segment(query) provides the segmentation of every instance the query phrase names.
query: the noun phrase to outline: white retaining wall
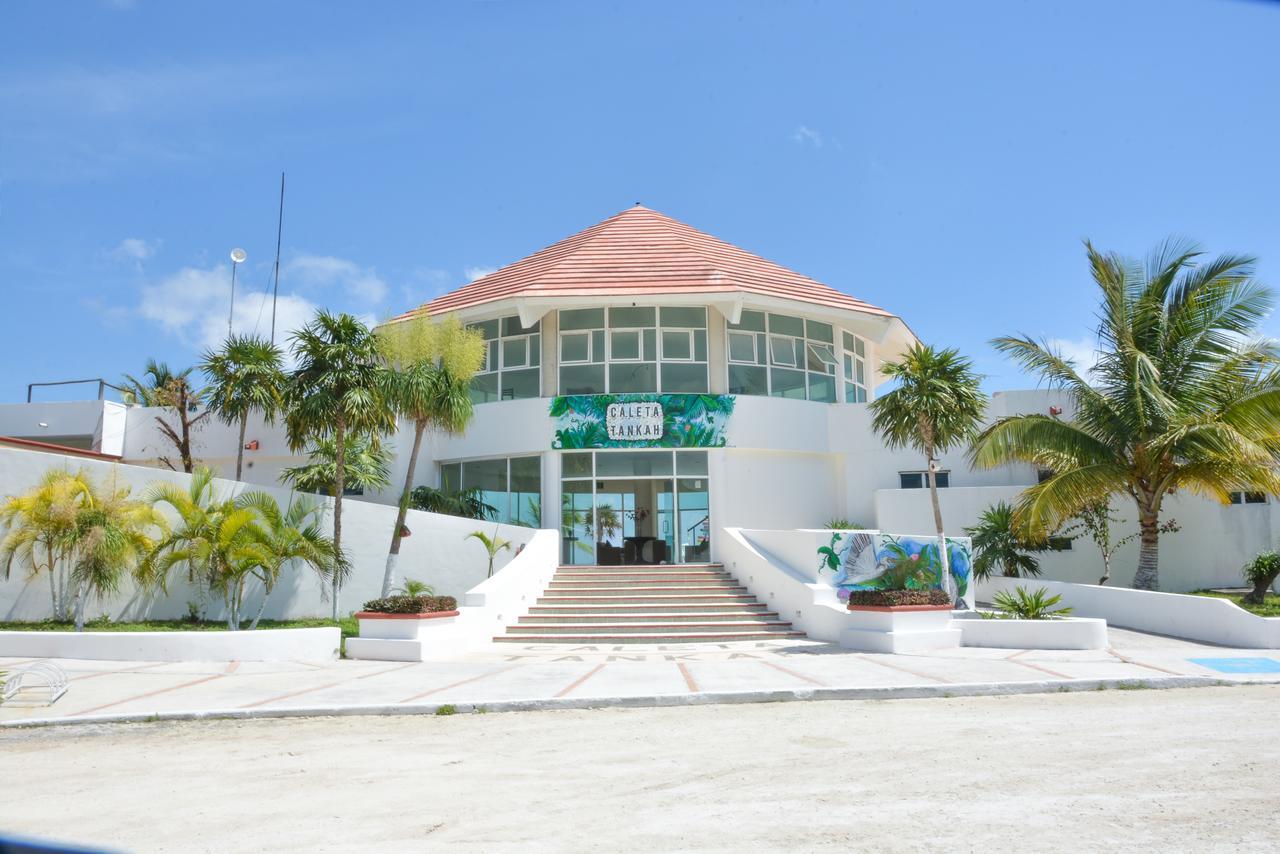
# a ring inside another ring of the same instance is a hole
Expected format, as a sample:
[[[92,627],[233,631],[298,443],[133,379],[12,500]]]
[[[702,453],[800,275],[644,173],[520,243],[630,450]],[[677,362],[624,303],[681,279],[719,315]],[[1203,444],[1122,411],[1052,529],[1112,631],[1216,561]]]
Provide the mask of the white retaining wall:
[[[1103,618],[1109,625],[1238,648],[1280,648],[1280,618],[1264,618],[1248,612],[1225,599],[1061,582],[998,577],[979,583],[978,596],[981,601],[989,601],[997,591],[1011,591],[1020,585],[1031,591],[1043,587],[1053,594],[1063,595],[1061,604],[1073,608],[1073,616]]]
[[[412,535],[402,541],[398,582],[406,576],[433,584],[438,595],[453,595],[461,601],[465,593],[485,579],[488,558],[480,542],[465,538],[472,531],[496,532],[513,543],[511,549],[498,554],[495,570],[512,560],[515,549],[532,541],[536,530],[411,510],[406,521]],[[396,507],[348,498],[343,501],[343,546],[352,562],[352,574],[341,591],[340,612],[344,615],[360,609],[362,603],[379,595]],[[86,470],[99,484],[113,477],[139,495],[153,482],[166,481],[185,486],[190,477],[184,473],[0,447],[0,496],[19,493],[34,485],[49,467]],[[91,602],[85,614],[91,619],[106,614],[114,619],[175,618],[186,615],[188,601],[201,603],[212,620],[225,616],[220,598],[209,598],[187,584],[183,572],[176,568],[171,575],[168,595],[138,590],[131,585],[107,602]],[[281,619],[330,615],[327,589],[309,568],[286,567],[267,602],[263,617]],[[8,580],[0,580],[0,620],[37,620],[49,617],[51,608],[47,575],[28,580],[25,570],[15,565]],[[224,495],[255,488],[272,494],[284,506],[292,493],[279,487],[256,486],[227,481],[214,481]],[[254,581],[248,589],[244,611],[254,614],[264,591]],[[306,498],[331,506],[333,500],[313,495]]]
[[[337,626],[293,629],[262,629],[251,631],[112,632],[12,631],[0,632],[0,658],[43,658],[142,661],[281,661],[288,660],[321,661],[337,659],[341,640],[341,631]]]

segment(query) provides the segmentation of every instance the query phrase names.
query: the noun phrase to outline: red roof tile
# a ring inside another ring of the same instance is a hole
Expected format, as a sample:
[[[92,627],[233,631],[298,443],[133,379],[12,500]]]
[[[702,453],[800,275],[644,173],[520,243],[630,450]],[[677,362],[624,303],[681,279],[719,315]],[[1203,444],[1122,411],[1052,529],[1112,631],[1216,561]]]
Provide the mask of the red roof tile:
[[[515,297],[648,296],[680,294],[748,293],[889,317],[888,312],[727,243],[658,212],[636,205],[598,224],[400,316],[407,317],[424,311],[436,315]]]

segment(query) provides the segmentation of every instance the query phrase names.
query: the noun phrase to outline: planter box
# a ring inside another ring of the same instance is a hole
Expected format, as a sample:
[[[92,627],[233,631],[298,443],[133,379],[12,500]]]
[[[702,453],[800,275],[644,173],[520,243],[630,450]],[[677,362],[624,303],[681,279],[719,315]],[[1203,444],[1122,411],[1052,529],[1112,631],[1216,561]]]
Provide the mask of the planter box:
[[[975,612],[969,612],[957,619],[955,625],[961,629],[963,646],[1020,649],[1069,650],[1106,649],[1108,644],[1106,620],[1101,619],[1071,617],[1049,620],[983,619]]]
[[[849,606],[846,626],[840,634],[840,645],[845,648],[878,653],[898,653],[947,648],[955,648],[960,645],[961,631],[952,624],[952,605],[908,605],[904,606]]]
[[[137,661],[258,661],[291,660],[325,661],[336,659],[341,640],[341,630],[336,627],[223,631],[121,632],[0,631],[0,658],[50,658]]]
[[[432,633],[446,634],[461,613],[455,610],[450,611],[415,614],[391,614],[371,612],[359,612],[354,615],[358,622],[360,634],[359,638],[348,638],[346,645],[347,658],[360,659],[403,661],[424,661],[424,644],[430,641]]]

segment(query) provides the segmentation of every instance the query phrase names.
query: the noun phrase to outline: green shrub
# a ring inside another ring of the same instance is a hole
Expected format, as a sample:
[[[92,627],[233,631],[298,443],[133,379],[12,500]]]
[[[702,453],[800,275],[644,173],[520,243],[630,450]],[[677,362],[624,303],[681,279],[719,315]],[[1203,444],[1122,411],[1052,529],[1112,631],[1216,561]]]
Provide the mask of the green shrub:
[[[457,709],[455,705],[451,704],[443,704],[438,708],[434,714],[438,716],[449,716],[457,713]]]
[[[835,518],[826,522],[825,528],[829,530],[863,530],[866,528],[859,524],[843,518]]]
[[[363,610],[369,612],[395,614],[408,614],[431,613],[457,610],[457,600],[450,596],[414,596],[396,595],[384,598],[371,600],[364,604]]]
[[[936,588],[931,589],[851,591],[848,602],[848,606],[879,607],[889,607],[915,605],[951,605],[951,599],[946,591]]]
[[[1269,551],[1260,553],[1249,563],[1244,568],[1244,576],[1254,589],[1244,596],[1244,601],[1251,604],[1260,605],[1264,603],[1267,590],[1275,581],[1280,574],[1280,554]]]
[[[995,606],[1004,618],[1013,619],[1040,620],[1058,618],[1068,616],[1072,611],[1071,607],[1054,608],[1063,599],[1060,594],[1050,596],[1046,588],[1038,588],[1032,593],[1022,586],[1017,586],[1013,592],[1003,591],[996,593],[992,600]]]

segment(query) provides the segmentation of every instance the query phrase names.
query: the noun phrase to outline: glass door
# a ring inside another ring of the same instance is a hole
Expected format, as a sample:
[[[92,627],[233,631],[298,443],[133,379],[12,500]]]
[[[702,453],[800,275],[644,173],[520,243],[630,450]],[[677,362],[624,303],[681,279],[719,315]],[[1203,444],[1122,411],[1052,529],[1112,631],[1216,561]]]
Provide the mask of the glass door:
[[[679,548],[677,560],[682,563],[709,563],[711,528],[709,510],[708,480],[704,478],[682,478],[677,481],[677,504]]]

